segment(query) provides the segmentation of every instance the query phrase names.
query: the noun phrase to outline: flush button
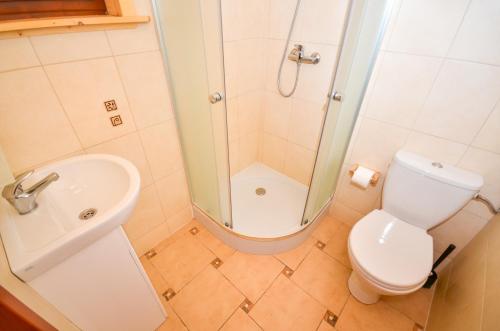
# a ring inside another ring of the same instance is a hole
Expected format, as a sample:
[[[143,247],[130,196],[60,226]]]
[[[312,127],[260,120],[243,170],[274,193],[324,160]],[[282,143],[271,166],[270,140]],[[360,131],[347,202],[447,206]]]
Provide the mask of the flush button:
[[[443,168],[443,165],[439,162],[432,162],[432,166],[438,168]]]

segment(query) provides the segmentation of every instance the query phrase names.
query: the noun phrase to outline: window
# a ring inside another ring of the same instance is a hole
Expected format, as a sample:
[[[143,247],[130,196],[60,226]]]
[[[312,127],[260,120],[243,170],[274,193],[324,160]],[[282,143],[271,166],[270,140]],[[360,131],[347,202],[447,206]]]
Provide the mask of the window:
[[[20,0],[15,1],[7,0],[0,0],[0,21],[9,20],[35,18],[57,17],[68,16],[103,15],[107,13],[106,5],[104,0]]]
[[[150,21],[150,17],[135,15],[134,0],[0,0],[0,38],[24,35],[83,30],[109,28],[121,28],[134,27],[139,23],[146,23]]]

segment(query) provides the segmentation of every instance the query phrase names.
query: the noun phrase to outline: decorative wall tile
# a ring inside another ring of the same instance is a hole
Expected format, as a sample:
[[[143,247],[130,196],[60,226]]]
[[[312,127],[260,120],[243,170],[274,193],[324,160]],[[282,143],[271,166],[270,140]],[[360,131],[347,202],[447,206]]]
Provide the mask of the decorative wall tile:
[[[12,171],[16,172],[64,155],[80,150],[81,146],[65,114],[58,101],[42,68],[36,68],[14,71],[0,74],[0,142]]]
[[[28,38],[14,38],[10,39],[6,39],[0,40],[0,59],[2,59],[0,62],[0,72],[5,71],[24,68],[35,66],[39,65],[39,61],[30,43]]]
[[[111,56],[111,50],[104,31],[94,31],[88,32],[68,33],[43,35],[30,37],[34,48],[42,64],[49,64],[94,58]]]
[[[135,122],[138,128],[142,128],[173,118],[173,113],[164,69],[160,51],[151,52],[121,56],[116,57],[118,67],[128,99],[131,111],[134,117]]]
[[[135,130],[135,125],[130,113],[127,101],[118,72],[112,58],[100,59],[50,65],[46,67],[47,73],[79,138],[84,146],[88,147],[118,137]],[[114,128],[109,121],[109,115],[103,108],[103,102],[112,98],[116,101],[123,124]]]

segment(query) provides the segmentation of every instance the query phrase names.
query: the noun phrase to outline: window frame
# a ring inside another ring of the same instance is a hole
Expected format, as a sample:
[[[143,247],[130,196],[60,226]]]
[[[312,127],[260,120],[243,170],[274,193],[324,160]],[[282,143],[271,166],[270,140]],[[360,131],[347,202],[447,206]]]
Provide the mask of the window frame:
[[[150,22],[150,17],[137,15],[134,6],[133,0],[105,0],[107,15],[71,16],[66,16],[47,18],[34,18],[10,20],[0,21],[0,38],[5,37],[10,37],[54,33],[84,31],[96,30],[106,28],[132,28],[141,23],[146,23]]]

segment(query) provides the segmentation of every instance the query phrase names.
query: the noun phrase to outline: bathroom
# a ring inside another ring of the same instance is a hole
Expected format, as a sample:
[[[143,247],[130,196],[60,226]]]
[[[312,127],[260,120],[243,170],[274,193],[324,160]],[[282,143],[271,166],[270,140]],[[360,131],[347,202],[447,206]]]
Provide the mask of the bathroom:
[[[58,1],[0,1],[0,244],[0,330],[390,330],[498,330],[500,283],[498,238],[500,229],[500,145],[500,2],[491,0],[85,0]]]

